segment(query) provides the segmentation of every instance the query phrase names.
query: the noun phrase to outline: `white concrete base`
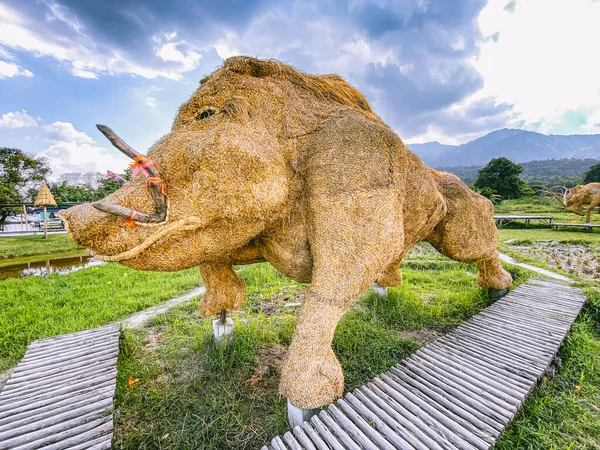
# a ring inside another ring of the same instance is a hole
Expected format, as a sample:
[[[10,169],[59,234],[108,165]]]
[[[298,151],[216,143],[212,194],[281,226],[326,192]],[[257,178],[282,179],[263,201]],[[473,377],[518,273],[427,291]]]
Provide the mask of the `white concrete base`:
[[[375,294],[376,295],[380,297],[385,298],[387,297],[387,287],[384,287],[380,286],[376,283],[374,283],[373,286],[373,290]]]
[[[509,292],[508,289],[498,289],[488,288],[488,295],[491,299],[496,300],[497,300],[505,296]]]
[[[214,338],[218,342],[225,343],[229,343],[233,337],[234,323],[231,317],[227,317],[224,326],[219,318],[212,321],[213,333]]]
[[[295,406],[287,398],[287,411],[288,421],[291,428],[302,425],[302,422],[309,421],[311,417],[319,413],[321,410],[320,408],[312,409],[305,409],[299,408]]]

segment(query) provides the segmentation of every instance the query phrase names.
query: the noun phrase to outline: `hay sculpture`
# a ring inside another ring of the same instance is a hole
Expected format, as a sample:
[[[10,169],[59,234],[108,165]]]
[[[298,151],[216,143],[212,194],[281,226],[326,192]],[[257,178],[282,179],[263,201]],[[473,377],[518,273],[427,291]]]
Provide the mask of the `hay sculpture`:
[[[343,372],[331,348],[335,327],[346,311],[373,282],[385,287],[400,284],[399,263],[414,244],[424,240],[452,259],[478,264],[478,284],[501,290],[511,285],[511,276],[498,264],[497,237],[491,202],[466,187],[456,176],[429,169],[372,110],[364,97],[337,75],[311,76],[278,61],[233,56],[202,82],[200,87],[180,109],[169,134],[160,139],[145,156],[138,154],[106,127],[98,127],[117,147],[135,159],[134,168],[147,170],[99,203],[77,206],[62,213],[71,236],[101,259],[118,262],[137,269],[175,271],[198,265],[207,290],[199,310],[205,316],[240,307],[245,298],[245,285],[231,267],[266,260],[289,277],[310,284],[281,377],[280,392],[299,408],[314,408],[328,404],[343,394]]]
[[[48,238],[47,237],[47,206],[58,206],[51,192],[47,186],[47,185],[44,181],[41,187],[36,196],[34,202],[34,206],[43,206],[43,219],[44,239]]]
[[[569,211],[581,216],[585,216],[585,223],[590,223],[591,220],[590,215],[594,208],[599,207],[598,212],[600,215],[600,183],[596,182],[592,182],[584,185],[578,185],[569,189],[565,187],[562,188],[562,196],[558,195],[550,189],[548,192],[554,196],[565,210]],[[582,210],[584,205],[588,205],[587,210],[586,211]]]

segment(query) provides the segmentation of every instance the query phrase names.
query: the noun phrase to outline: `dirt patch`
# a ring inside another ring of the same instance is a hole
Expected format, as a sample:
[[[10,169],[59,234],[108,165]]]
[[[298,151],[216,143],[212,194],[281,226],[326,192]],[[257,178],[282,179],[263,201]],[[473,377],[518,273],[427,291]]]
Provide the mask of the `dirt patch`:
[[[163,333],[165,329],[163,326],[158,328],[151,328],[147,330],[147,334],[144,343],[144,349],[148,351],[155,351],[161,343]]]
[[[249,298],[247,303],[251,304],[250,312],[255,313],[262,312],[266,317],[277,313],[281,307],[289,311],[291,309],[300,307],[303,303],[305,298],[305,290],[293,285],[282,287],[281,291],[276,294],[269,297],[266,297],[259,293],[255,298]]]
[[[261,349],[259,352],[261,364],[267,366],[274,371],[279,374],[284,362],[287,355],[287,349],[283,346],[279,345],[268,349]]]
[[[248,384],[253,385],[258,384],[266,375],[280,374],[287,354],[287,349],[279,344],[278,346],[266,349],[259,350],[259,354],[260,358],[259,363],[252,377],[248,380]]]
[[[409,339],[414,341],[422,345],[425,345],[433,341],[439,337],[444,335],[444,333],[440,331],[425,329],[415,330],[403,331],[399,333],[399,336],[405,339]]]

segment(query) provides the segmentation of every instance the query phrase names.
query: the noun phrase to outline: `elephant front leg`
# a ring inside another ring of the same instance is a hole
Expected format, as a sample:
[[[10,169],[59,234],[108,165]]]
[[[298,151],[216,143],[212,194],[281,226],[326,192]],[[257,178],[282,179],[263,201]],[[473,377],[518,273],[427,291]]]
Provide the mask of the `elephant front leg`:
[[[311,246],[314,259],[312,281],[298,319],[295,332],[281,376],[279,390],[296,408],[309,409],[319,408],[332,402],[343,395],[344,381],[342,369],[331,347],[336,326],[344,314],[358,298],[385,270],[400,253],[403,246],[402,205],[396,202],[397,197],[392,191],[382,190],[337,197],[334,202],[327,198],[313,198],[311,206],[312,231]]]
[[[347,309],[332,304],[320,298],[318,294],[309,291],[298,319],[295,333],[289,350],[287,359],[282,371],[279,390],[281,394],[287,397],[294,406],[305,409],[317,408],[332,402],[343,394],[344,382],[342,369],[331,347],[336,326]]]
[[[214,315],[224,310],[236,310],[241,306],[246,297],[246,287],[243,281],[237,275],[234,271],[231,264],[203,264],[199,266],[201,275],[206,288],[206,292],[199,305],[199,311],[201,315],[206,316]]]

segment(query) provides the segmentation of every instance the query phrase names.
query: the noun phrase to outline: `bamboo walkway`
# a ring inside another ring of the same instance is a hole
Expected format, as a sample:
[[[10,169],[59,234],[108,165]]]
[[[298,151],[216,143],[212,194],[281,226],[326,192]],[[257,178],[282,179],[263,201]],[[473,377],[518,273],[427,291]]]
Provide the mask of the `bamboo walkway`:
[[[22,361],[18,364],[0,395],[0,450],[11,449],[111,449],[113,424],[112,410],[117,374],[116,364],[118,356],[120,328],[119,323],[91,330],[35,341],[29,347]]]
[[[579,289],[561,283],[533,280],[528,284],[522,285],[451,332],[424,347],[391,370],[345,396],[301,425],[272,440],[270,446],[261,450],[319,450],[466,449],[490,449],[500,437],[525,399],[552,362],[560,345],[585,302],[585,297]]]

